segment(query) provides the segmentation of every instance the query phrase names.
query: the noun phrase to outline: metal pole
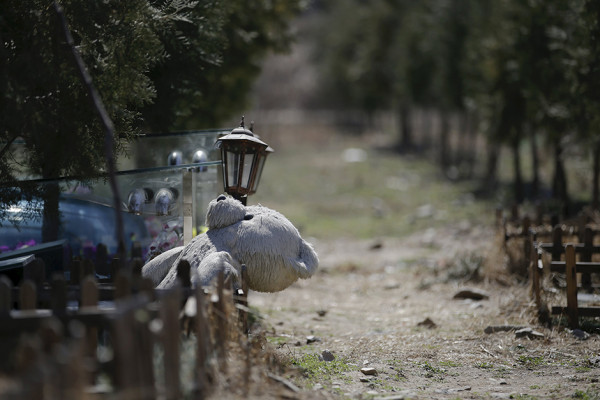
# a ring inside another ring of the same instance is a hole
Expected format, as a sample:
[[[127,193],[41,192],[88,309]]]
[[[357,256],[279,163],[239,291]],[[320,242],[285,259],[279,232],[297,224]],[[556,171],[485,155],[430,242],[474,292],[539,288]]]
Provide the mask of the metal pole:
[[[193,237],[193,212],[194,206],[193,185],[192,172],[187,169],[183,171],[182,187],[183,195],[183,206],[182,204],[183,212],[183,239],[184,245],[188,244]]]

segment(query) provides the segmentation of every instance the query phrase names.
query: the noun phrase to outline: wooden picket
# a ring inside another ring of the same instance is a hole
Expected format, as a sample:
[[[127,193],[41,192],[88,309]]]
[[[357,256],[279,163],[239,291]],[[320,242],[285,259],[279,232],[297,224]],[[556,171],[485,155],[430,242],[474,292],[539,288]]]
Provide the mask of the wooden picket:
[[[38,346],[25,343],[19,349],[29,355],[23,359],[20,371],[30,371],[15,378],[24,381],[36,381],[34,385],[23,385],[20,394],[28,398],[46,398],[40,393],[53,393],[58,398],[82,398],[89,394],[108,390],[118,398],[145,399],[161,398],[177,399],[183,396],[180,380],[180,347],[183,319],[188,318],[190,332],[194,332],[197,340],[195,370],[194,398],[202,399],[211,393],[211,387],[219,383],[212,365],[218,366],[219,374],[226,374],[229,343],[234,338],[247,337],[241,332],[247,332],[247,289],[244,284],[234,297],[230,281],[219,276],[215,293],[209,294],[201,288],[192,289],[189,277],[189,264],[182,263],[179,267],[178,284],[171,290],[155,290],[150,280],[141,278],[139,261],[127,269],[121,268],[118,260],[113,260],[115,274],[114,283],[99,283],[93,274],[93,264],[85,260],[73,260],[69,267],[71,275],[68,281],[60,274],[54,275],[49,285],[41,279],[39,264],[35,263],[29,274],[36,282],[28,279],[15,288],[9,280],[0,277],[0,338],[19,337],[26,332],[35,333],[42,344]],[[154,351],[156,344],[162,348],[164,378],[156,379],[154,368]],[[94,387],[95,377],[99,372],[108,373],[112,385],[111,389]],[[98,345],[112,347],[113,359],[108,361],[98,359]],[[39,375],[35,366],[43,358],[47,363],[43,370],[53,371],[51,375]],[[60,346],[65,357],[54,361],[50,355],[55,346]],[[99,307],[99,302],[111,300],[113,307]],[[237,309],[237,315],[232,320],[232,311]],[[246,278],[245,268],[241,277]],[[235,308],[234,301],[241,305]],[[101,336],[104,343],[98,344]],[[239,326],[244,331],[237,332]]]

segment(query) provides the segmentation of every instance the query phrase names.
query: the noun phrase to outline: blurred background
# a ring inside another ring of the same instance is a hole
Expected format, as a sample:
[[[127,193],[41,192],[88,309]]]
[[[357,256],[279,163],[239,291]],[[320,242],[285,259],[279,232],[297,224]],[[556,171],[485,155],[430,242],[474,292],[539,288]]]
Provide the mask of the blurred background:
[[[241,116],[254,123],[254,131],[276,151],[269,156],[257,194],[250,199],[280,210],[311,236],[335,237],[341,235],[367,237],[402,234],[443,221],[484,222],[493,218],[492,208],[522,204],[562,218],[597,210],[600,172],[598,50],[600,4],[591,0],[518,1],[442,0],[405,1],[399,0],[278,0],[255,2],[174,1],[102,2],[61,1],[64,25],[56,8],[41,1],[8,1],[0,5],[0,26],[3,42],[0,79],[2,85],[0,215],[3,227],[15,222],[14,207],[42,220],[44,242],[61,237],[60,225],[55,178],[98,183],[98,174],[107,173],[104,133],[72,55],[79,51],[115,125],[113,149],[129,171],[142,168],[137,162],[164,151],[150,167],[168,166],[171,151],[204,152],[211,168],[218,158],[207,139],[181,146],[134,147],[139,138],[186,136],[193,128],[216,135],[238,126]],[[153,178],[121,187],[124,206],[134,189],[144,188],[146,197],[165,186],[177,198],[180,182]],[[199,214],[209,199],[219,193],[214,170],[205,188]],[[65,38],[67,29],[74,35],[72,47]]]

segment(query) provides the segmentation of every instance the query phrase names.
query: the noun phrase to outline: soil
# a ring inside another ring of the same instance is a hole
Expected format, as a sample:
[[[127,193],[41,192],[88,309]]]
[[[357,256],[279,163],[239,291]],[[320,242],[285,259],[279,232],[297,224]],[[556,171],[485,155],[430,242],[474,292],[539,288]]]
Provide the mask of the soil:
[[[530,299],[528,286],[506,273],[506,257],[502,251],[502,240],[494,227],[467,227],[427,230],[407,238],[381,238],[374,240],[313,241],[320,258],[320,269],[311,279],[300,281],[282,292],[272,294],[250,293],[249,304],[259,310],[262,328],[275,352],[294,367],[306,354],[320,356],[327,350],[335,357],[334,363],[345,366],[347,371],[311,374],[305,369],[292,370],[282,376],[301,388],[298,393],[288,390],[287,396],[307,398],[396,399],[472,399],[505,398],[528,399],[600,398],[600,338],[596,320],[586,330],[587,340],[580,339],[560,321],[555,320],[553,326],[544,326],[538,322]],[[541,338],[518,337],[514,330],[484,333],[488,326],[528,327],[542,334]],[[455,293],[468,288],[488,296],[483,299],[454,299]],[[376,375],[364,375],[361,368],[374,368]]]

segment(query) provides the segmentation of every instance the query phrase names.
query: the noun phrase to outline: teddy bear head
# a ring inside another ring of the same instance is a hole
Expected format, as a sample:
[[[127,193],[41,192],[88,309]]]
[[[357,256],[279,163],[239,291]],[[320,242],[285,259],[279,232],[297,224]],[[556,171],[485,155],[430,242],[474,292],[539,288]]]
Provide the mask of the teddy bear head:
[[[210,229],[217,229],[226,227],[243,220],[246,214],[246,208],[242,203],[232,197],[224,195],[221,195],[214,199],[210,202],[207,211],[205,225]]]
[[[221,195],[210,202],[206,215],[207,237],[217,250],[227,252],[240,264],[245,264],[248,269],[248,284],[250,289],[265,292],[274,292],[282,290],[290,285],[299,278],[304,279],[309,278],[318,268],[318,257],[311,245],[304,240],[291,222],[277,211],[260,205],[246,206],[232,197]]]

